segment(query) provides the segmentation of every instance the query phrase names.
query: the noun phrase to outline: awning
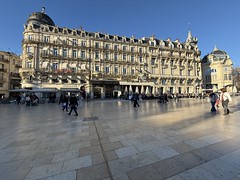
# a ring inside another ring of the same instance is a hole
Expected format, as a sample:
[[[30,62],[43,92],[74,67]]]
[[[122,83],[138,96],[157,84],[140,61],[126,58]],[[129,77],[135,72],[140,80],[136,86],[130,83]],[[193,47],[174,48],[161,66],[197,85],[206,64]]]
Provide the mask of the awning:
[[[60,91],[67,92],[80,92],[80,89],[76,88],[60,88]]]
[[[54,75],[50,78],[53,79],[57,79],[58,78],[57,75]]]
[[[107,81],[108,80],[103,81],[99,80],[101,81],[93,80],[92,83],[94,85],[104,85],[102,84],[111,85],[119,85],[119,81],[109,81],[111,80]]]
[[[67,75],[62,75],[61,79],[64,80],[66,80],[68,78]]]
[[[42,88],[43,89],[34,89],[30,91],[33,92],[56,92],[56,91],[55,87],[54,89],[48,88],[50,89],[46,89]]]
[[[131,82],[123,81],[119,81],[119,84],[122,85],[127,85],[140,86],[144,85],[145,86],[152,86],[156,85],[152,82]]]
[[[31,92],[31,90],[29,89],[11,89],[13,90],[9,90],[9,92]]]
[[[72,75],[71,80],[77,80],[77,76],[76,75]]]

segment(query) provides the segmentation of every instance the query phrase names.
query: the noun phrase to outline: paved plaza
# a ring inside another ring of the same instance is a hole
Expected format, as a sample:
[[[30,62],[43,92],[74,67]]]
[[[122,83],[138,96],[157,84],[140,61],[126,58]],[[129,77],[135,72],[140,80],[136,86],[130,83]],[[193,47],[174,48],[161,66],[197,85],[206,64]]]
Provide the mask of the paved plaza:
[[[231,113],[224,116],[222,106],[217,114],[210,113],[210,105],[206,100],[194,99],[181,99],[177,102],[172,100],[166,104],[159,103],[155,100],[141,101],[139,108],[134,108],[132,103],[127,100],[101,100],[79,105],[78,108],[79,116],[69,115],[61,110],[61,106],[57,104],[41,104],[37,106],[29,107],[14,104],[0,105],[0,180],[28,180],[32,179],[53,180],[89,180],[93,179],[112,180],[141,180],[156,179],[183,180],[187,179],[191,180],[202,179],[206,180],[223,179],[240,179],[240,97],[234,97],[230,107]]]

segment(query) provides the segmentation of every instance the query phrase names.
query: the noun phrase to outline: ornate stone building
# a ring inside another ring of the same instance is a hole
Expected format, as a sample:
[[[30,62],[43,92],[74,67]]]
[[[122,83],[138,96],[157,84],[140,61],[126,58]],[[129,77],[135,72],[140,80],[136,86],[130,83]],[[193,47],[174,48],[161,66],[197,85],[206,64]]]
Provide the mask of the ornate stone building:
[[[89,32],[82,29],[72,29],[56,26],[51,18],[46,14],[43,8],[42,12],[37,12],[30,15],[24,28],[22,45],[23,63],[21,71],[22,83],[22,88],[39,88],[74,89],[80,89],[81,86],[85,86],[90,95],[95,98],[116,97],[124,93],[129,93],[136,92],[148,94],[157,94],[166,92],[173,93],[194,93],[200,90],[201,79],[201,65],[200,52],[197,45],[197,39],[193,37],[190,31],[185,42],[157,39],[153,36],[138,39],[133,36],[129,37],[99,33],[100,32]]]
[[[9,90],[11,89],[20,88],[21,86],[20,81],[21,83],[21,78],[19,74],[19,69],[21,66],[22,62],[19,56],[16,55],[16,54],[4,51],[0,51],[0,99],[2,96],[7,97],[9,96]]]
[[[203,79],[203,83],[204,89],[212,89],[215,91],[225,86],[233,86],[233,63],[229,56],[226,52],[215,47],[213,51],[202,59],[202,70],[203,76],[202,74]]]

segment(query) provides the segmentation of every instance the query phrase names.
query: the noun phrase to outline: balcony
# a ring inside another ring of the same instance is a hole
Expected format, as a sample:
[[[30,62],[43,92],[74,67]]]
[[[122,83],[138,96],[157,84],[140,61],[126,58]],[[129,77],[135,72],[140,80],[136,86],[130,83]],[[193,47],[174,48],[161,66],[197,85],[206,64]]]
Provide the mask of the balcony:
[[[181,70],[185,69],[185,66],[181,65],[180,64],[180,68]]]
[[[172,70],[173,69],[177,69],[177,65],[171,65]]]
[[[22,73],[27,72],[27,73],[31,72],[35,72],[36,71],[32,68],[20,68],[19,71],[19,73]]]
[[[6,82],[6,78],[0,78],[0,83],[2,83]]]
[[[4,58],[0,58],[0,62],[8,63],[9,61],[9,60]]]
[[[162,68],[167,69],[168,67],[167,63],[166,65],[165,63],[163,66],[162,64]]]
[[[16,63],[15,68],[22,68],[22,66],[17,64]]]
[[[193,66],[192,65],[188,65],[188,70],[192,70],[193,68]]]
[[[10,76],[11,79],[16,79],[21,78],[19,73],[11,73]]]
[[[0,72],[7,72],[7,69],[2,68],[1,67]]]

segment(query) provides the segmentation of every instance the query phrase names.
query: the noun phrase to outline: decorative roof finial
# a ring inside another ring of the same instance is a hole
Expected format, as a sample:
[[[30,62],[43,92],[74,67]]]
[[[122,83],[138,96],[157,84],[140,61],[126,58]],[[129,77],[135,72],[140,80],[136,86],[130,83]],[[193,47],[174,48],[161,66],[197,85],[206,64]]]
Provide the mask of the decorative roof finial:
[[[217,45],[216,47],[216,43],[214,48],[213,52],[214,51],[218,50]]]
[[[45,4],[44,6],[45,2],[46,1],[43,1],[43,4],[41,12],[42,13],[46,14],[45,13]]]
[[[41,12],[45,14],[45,7],[43,5]]]

